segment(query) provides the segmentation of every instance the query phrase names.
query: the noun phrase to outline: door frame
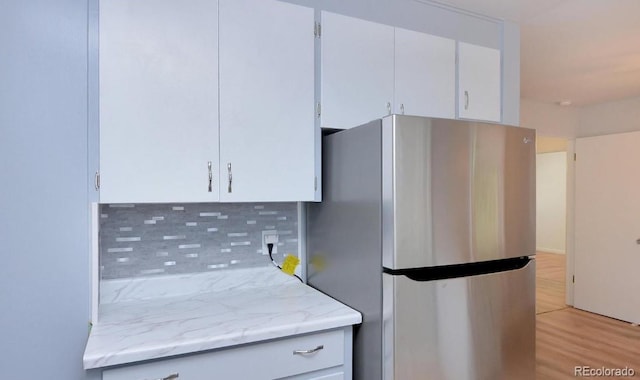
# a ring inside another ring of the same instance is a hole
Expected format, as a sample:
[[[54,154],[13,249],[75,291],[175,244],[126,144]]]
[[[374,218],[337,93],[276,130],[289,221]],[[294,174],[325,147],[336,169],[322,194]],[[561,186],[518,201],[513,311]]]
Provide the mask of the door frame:
[[[569,139],[562,137],[545,136],[537,135],[537,145],[536,154],[566,151],[566,177],[565,175],[566,187],[565,228],[565,258],[566,262],[565,279],[566,288],[565,291],[565,303],[572,307],[574,303],[574,255],[575,239],[574,235],[575,207],[575,139]],[[556,140],[552,145],[559,145],[551,149],[538,150],[539,146],[539,140],[541,137]]]

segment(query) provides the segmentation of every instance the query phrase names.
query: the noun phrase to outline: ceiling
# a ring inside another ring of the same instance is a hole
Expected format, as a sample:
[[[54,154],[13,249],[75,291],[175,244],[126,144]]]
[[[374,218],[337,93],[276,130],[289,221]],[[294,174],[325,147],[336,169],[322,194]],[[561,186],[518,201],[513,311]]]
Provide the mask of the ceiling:
[[[438,2],[493,17],[518,22],[521,28],[521,97],[548,103],[557,103],[563,100],[570,100],[574,106],[590,105],[640,95],[640,0],[439,0]]]

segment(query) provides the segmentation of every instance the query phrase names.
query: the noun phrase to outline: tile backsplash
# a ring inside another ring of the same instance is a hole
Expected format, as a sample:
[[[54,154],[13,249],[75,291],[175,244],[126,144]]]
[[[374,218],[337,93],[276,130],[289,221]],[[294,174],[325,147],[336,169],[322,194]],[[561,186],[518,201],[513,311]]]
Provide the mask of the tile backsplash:
[[[277,252],[274,256],[275,262],[281,262],[285,254],[298,255],[298,216],[296,203],[186,203],[182,204],[100,204],[100,271],[102,280],[141,277],[163,274],[197,273],[232,268],[246,268],[272,265],[266,252],[262,252],[262,230],[277,230],[279,237]]]

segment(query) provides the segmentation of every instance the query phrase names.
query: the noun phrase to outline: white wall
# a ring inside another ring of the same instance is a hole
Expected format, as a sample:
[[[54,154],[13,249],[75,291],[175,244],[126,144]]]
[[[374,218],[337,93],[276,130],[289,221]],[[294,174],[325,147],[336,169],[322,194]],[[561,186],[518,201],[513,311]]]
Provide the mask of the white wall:
[[[77,379],[95,378],[96,373],[85,373],[82,367],[82,357],[89,329],[90,309],[90,260],[88,234],[87,161],[87,2],[83,0],[3,0],[0,4],[0,135],[0,258],[0,377],[8,379]]]
[[[578,107],[563,107],[553,104],[543,103],[526,99],[521,99],[520,110],[520,120],[521,126],[536,129],[538,135],[571,139],[582,137],[628,132],[640,130],[640,97],[634,97],[600,104]]]
[[[520,114],[520,125],[523,127],[536,129],[538,135],[554,137],[563,137],[569,139],[575,138],[578,129],[579,121],[579,109],[572,107],[563,107],[553,104],[543,103],[525,99],[521,99]]]
[[[612,102],[604,103],[580,108],[579,119],[579,127],[577,131],[576,137],[584,137],[616,133],[628,132],[640,130],[640,97],[635,97]]]
[[[540,251],[565,254],[566,245],[566,186],[567,156],[566,152],[538,153],[536,163],[537,167],[536,190],[537,195],[536,220],[536,250]]]
[[[640,130],[640,97],[636,97],[594,105],[579,107],[562,107],[552,104],[547,104],[521,98],[521,126],[536,129],[538,135],[557,137],[562,137],[570,139],[567,153],[571,158],[575,151],[574,138],[634,131]],[[567,264],[566,282],[567,286],[566,301],[568,305],[573,305],[574,294],[573,290],[572,277],[574,273],[574,226],[575,206],[574,202],[575,176],[573,161],[570,161],[567,171],[567,238],[566,242]]]
[[[640,129],[640,96],[616,101],[578,108],[578,126],[575,131],[575,137],[583,137],[635,131]],[[574,290],[572,280],[574,272],[574,257],[575,203],[575,166],[571,164],[568,168],[567,185],[568,200],[567,225],[567,271],[566,275],[567,291],[567,297],[566,301],[569,306],[574,304]],[[575,150],[575,142],[570,142],[571,148],[567,151],[571,156]]]

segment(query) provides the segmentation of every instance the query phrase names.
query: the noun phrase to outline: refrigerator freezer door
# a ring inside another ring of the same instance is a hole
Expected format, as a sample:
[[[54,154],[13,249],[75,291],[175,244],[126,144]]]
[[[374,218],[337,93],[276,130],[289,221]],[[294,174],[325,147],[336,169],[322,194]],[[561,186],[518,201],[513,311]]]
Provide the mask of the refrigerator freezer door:
[[[531,260],[523,269],[469,277],[423,282],[410,280],[404,276],[383,275],[384,287],[384,365],[385,379],[430,379],[453,380],[514,379],[524,380],[535,379],[535,261]]]
[[[531,255],[535,254],[535,130],[476,122],[394,115],[383,119],[382,163],[383,183],[383,266],[392,269],[402,269],[465,263]]]

